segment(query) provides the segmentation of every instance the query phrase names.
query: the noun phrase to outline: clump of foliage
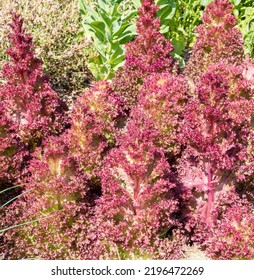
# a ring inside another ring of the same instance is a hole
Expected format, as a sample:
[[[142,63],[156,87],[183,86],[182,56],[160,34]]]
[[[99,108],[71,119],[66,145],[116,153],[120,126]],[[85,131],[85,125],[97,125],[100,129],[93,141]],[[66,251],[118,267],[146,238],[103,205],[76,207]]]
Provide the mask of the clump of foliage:
[[[243,43],[241,31],[236,26],[237,22],[236,18],[232,14],[233,6],[227,1],[221,2],[218,0],[207,6],[206,11],[203,16],[203,24],[197,27],[196,31],[198,35],[197,39],[193,47],[192,54],[184,70],[184,74],[186,75],[196,82],[197,82],[204,71],[206,71],[209,65],[223,61],[234,64],[238,64],[242,63],[244,51],[243,50]]]
[[[155,6],[150,0],[146,0],[142,2],[142,6],[139,10],[139,19],[137,23],[137,29],[138,35],[133,41],[126,44],[126,48],[125,63],[122,69],[116,72],[115,77],[112,82],[112,87],[114,91],[125,98],[126,110],[128,110],[136,105],[140,94],[139,93],[143,83],[146,77],[154,73],[169,72],[173,69],[174,60],[170,54],[174,47],[164,37],[159,31],[160,25],[159,19],[156,19],[156,12],[159,6]]]
[[[32,92],[34,97],[39,97],[27,121],[19,122],[11,103],[9,111],[4,112],[10,98],[0,99],[0,113],[1,135],[15,142],[15,151],[27,150],[30,164],[24,163],[29,176],[17,178],[24,184],[24,191],[18,199],[2,207],[0,225],[1,240],[6,246],[1,246],[4,258],[85,259],[181,259],[186,247],[199,248],[211,259],[250,259],[254,256],[253,222],[254,134],[253,123],[254,102],[253,97],[254,61],[245,55],[240,31],[235,26],[236,20],[232,13],[234,7],[224,0],[215,0],[208,5],[203,15],[204,24],[198,26],[199,35],[185,69],[178,71],[178,64],[172,56],[173,45],[159,32],[160,24],[156,16],[158,9],[152,0],[144,0],[140,9],[140,15],[137,25],[138,37],[126,45],[126,62],[112,80],[97,82],[79,97],[70,116],[70,127],[62,133],[61,117],[50,118],[39,114],[40,92],[45,93],[49,100],[55,96],[41,73],[41,63],[37,60],[31,60],[32,54],[27,59],[34,67],[11,70],[12,86],[6,86],[18,102],[17,108],[24,93]],[[58,103],[53,99],[44,111],[52,110],[50,116],[60,112],[54,106]],[[10,154],[7,158],[12,165],[19,164],[14,155]],[[23,35],[24,46],[29,46],[25,53],[31,54],[30,46]],[[10,52],[20,61],[23,52]],[[42,130],[47,139],[41,138],[36,129]],[[28,130],[22,131],[28,121],[32,122]],[[16,111],[26,119],[26,111]],[[31,82],[27,86],[22,80]],[[47,129],[42,125],[48,121]],[[16,91],[18,85],[22,90]],[[35,119],[33,112],[37,112]]]
[[[94,84],[93,88],[89,89],[78,98],[75,104],[75,107],[71,115],[71,127],[68,131],[66,137],[66,141],[71,152],[78,160],[81,168],[85,171],[90,174],[89,177],[95,176],[97,171],[101,168],[102,160],[108,150],[115,145],[116,138],[121,121],[124,117],[124,113],[122,113],[123,102],[122,98],[116,95],[112,90],[109,83],[106,81],[100,81]]]
[[[242,77],[242,69],[234,66],[219,63],[210,66],[200,79],[195,91],[195,97],[191,98],[185,108],[184,120],[181,129],[181,135],[183,143],[187,146],[182,157],[182,168],[184,175],[184,180],[189,186],[205,192],[208,199],[206,209],[204,209],[204,216],[207,222],[211,224],[211,210],[214,199],[214,192],[219,190],[231,182],[235,178],[235,174],[240,167],[246,163],[247,153],[248,138],[251,132],[251,117],[254,107],[252,96],[253,92],[250,87],[250,83]]]
[[[119,0],[98,0],[98,2],[94,2],[93,7],[89,7],[85,0],[79,0],[79,10],[83,18],[83,25],[86,37],[91,36],[93,40],[93,45],[97,53],[96,55],[90,56],[88,66],[96,79],[109,79],[113,77],[116,70],[123,65],[125,56],[124,57],[125,50],[123,45],[133,39],[136,34],[135,24],[131,21],[137,14],[137,9],[132,9],[129,11],[120,10],[121,6],[120,5],[125,1]]]
[[[168,250],[164,252],[166,258],[175,258],[179,253],[179,245],[177,249],[176,242],[169,242],[160,237],[166,236],[169,230],[174,227],[177,228],[179,222],[174,216],[178,209],[177,193],[173,175],[170,173],[170,169],[162,150],[158,148],[154,145],[154,141],[158,136],[153,124],[141,110],[133,112],[133,116],[127,124],[126,132],[119,141],[119,147],[111,150],[106,159],[106,163],[101,173],[102,187],[102,195],[97,203],[95,219],[100,233],[102,242],[107,244],[107,252],[113,254],[115,250],[114,245],[111,249],[112,243],[117,247],[117,251],[121,258],[131,257],[134,258],[160,258],[160,250],[158,250],[166,241]]]
[[[61,258],[78,259],[80,254],[76,242],[84,232],[86,218],[88,215],[86,193],[88,190],[87,179],[84,173],[80,172],[77,161],[68,154],[68,148],[64,143],[61,137],[51,137],[44,142],[41,148],[37,148],[30,163],[29,170],[32,176],[27,179],[25,189],[21,199],[16,201],[11,207],[9,212],[3,217],[7,226],[13,224],[13,213],[15,216],[15,224],[20,224],[32,221],[27,227],[17,227],[17,229],[9,230],[6,239],[7,246],[13,247],[6,255],[5,258],[34,258],[57,259]],[[10,210],[14,208],[15,214]]]
[[[174,75],[166,72],[167,73],[155,73],[146,78],[141,90],[138,105],[142,107],[145,113],[153,119],[155,128],[160,132],[158,139],[156,141],[156,145],[164,149],[164,152],[168,152],[175,153],[179,152],[180,147],[178,139],[179,125],[182,119],[185,107],[184,106],[188,99],[188,88],[187,81],[185,78],[178,75]]]
[[[39,146],[43,138],[49,135],[59,135],[65,128],[67,119],[66,119],[64,111],[66,109],[64,104],[59,98],[56,92],[51,89],[48,79],[42,72],[42,62],[34,56],[32,37],[26,33],[23,27],[23,21],[18,14],[13,14],[13,23],[11,24],[12,32],[8,35],[12,45],[7,51],[10,57],[10,61],[3,66],[2,75],[5,80],[4,84],[0,85],[1,119],[1,156],[4,163],[3,167],[1,181],[19,172],[23,172],[30,153],[34,151],[35,146]],[[13,177],[18,178],[22,174]]]

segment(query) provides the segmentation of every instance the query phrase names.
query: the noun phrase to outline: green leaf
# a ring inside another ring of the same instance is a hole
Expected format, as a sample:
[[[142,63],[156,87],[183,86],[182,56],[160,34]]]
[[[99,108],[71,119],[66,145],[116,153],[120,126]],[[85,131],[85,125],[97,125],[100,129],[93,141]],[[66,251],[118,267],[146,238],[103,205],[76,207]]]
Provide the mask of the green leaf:
[[[212,0],[201,0],[201,5],[206,7],[208,4],[212,2]]]
[[[185,46],[186,40],[185,42],[185,37],[179,36],[178,38],[174,38],[172,39],[172,43],[174,46],[174,53],[178,54],[179,56],[182,55],[184,48],[185,50]]]
[[[163,25],[165,20],[169,20],[173,18],[175,14],[176,10],[176,5],[174,0],[169,1],[161,0],[162,1],[158,1],[158,5],[160,5],[160,9],[157,12],[157,17],[160,18],[161,22]]]
[[[121,55],[115,58],[116,59],[111,59],[110,62],[111,65],[114,66],[118,65],[122,62],[124,61],[125,57],[124,55]]]
[[[112,19],[105,13],[106,14],[102,13],[101,16],[101,17],[105,24],[108,28],[108,30],[110,30],[112,25]]]
[[[168,5],[170,2],[170,4],[174,3],[175,6],[175,1],[173,0],[168,1],[170,0],[157,0],[155,1],[156,5],[163,6],[164,5]]]
[[[104,53],[104,50],[97,45],[94,45],[94,46],[96,50],[100,55],[101,58],[103,62],[107,60],[107,55],[105,51]]]
[[[241,0],[233,0],[233,4],[236,6],[238,6],[241,2]]]
[[[121,16],[119,12],[118,11],[118,5],[119,7],[118,3],[116,3],[112,6],[114,7],[111,7],[112,12],[111,10],[111,17],[113,18],[117,18],[115,17]]]
[[[124,44],[128,42],[134,38],[136,29],[134,25],[130,25],[119,37],[119,42],[120,44]]]
[[[123,66],[125,62],[125,58],[123,61],[115,65],[113,68],[115,70]]]
[[[87,14],[85,19],[90,22],[91,21],[100,21],[101,19],[100,15],[93,9],[88,6],[86,8]]]
[[[106,38],[105,33],[105,24],[103,22],[99,21],[94,21],[90,23],[82,23],[86,25],[87,25],[89,30],[93,32],[96,37],[102,42],[104,42]]]
[[[160,33],[164,34],[165,37],[167,32],[168,33],[170,29],[168,24],[164,24],[162,25],[161,25],[160,29]]]
[[[98,57],[98,60],[94,59],[94,60],[91,58],[88,63],[88,65],[87,65],[89,69],[92,73],[96,80],[99,80],[104,78],[107,74],[107,69],[104,67],[103,66],[102,62],[101,62]]]
[[[133,5],[135,6],[136,10],[141,6],[141,0],[132,0]]]
[[[0,210],[4,208],[5,206],[9,204],[16,199],[29,192],[31,190],[27,190],[29,191],[26,191],[22,193],[21,194],[16,196],[9,200],[7,202],[0,206]]]
[[[117,57],[122,55],[124,54],[124,50],[123,47],[119,46],[121,45],[117,43],[115,44],[113,44],[112,47],[112,55],[110,57],[110,64],[112,59],[113,60],[117,58]]]
[[[179,55],[176,53],[172,53],[172,55],[171,53],[172,57],[180,62],[180,66],[179,64],[180,68],[183,68],[185,66],[185,62],[183,58]]]
[[[116,30],[113,34],[113,38],[120,39],[119,36],[121,36],[122,33],[130,26],[132,25],[128,23],[126,24],[124,24],[120,26],[118,30]]]
[[[97,8],[98,6],[99,8],[104,10],[105,12],[109,12],[109,10],[108,6],[105,1],[102,0],[98,0]]]
[[[0,190],[0,194],[10,190],[16,188],[23,186],[24,186],[24,184],[20,184],[20,185],[13,186],[5,189],[1,191]]]
[[[234,16],[237,17],[239,16],[239,11],[236,9],[234,9],[233,12]]]
[[[171,15],[172,10],[171,6],[168,6],[160,10],[158,10],[157,15],[158,18],[160,18],[162,25],[166,19],[167,20],[168,20],[172,18],[174,14],[173,12]]]
[[[78,8],[79,12],[83,15],[86,15],[86,6],[84,2],[84,0],[79,0],[78,4]]]
[[[113,37],[114,37],[116,32],[120,29],[122,25],[119,21],[115,20],[112,22],[112,29]]]
[[[129,11],[131,12],[127,12],[122,18],[121,16],[121,20],[124,22],[128,22],[127,21],[132,18],[139,13],[136,11]]]

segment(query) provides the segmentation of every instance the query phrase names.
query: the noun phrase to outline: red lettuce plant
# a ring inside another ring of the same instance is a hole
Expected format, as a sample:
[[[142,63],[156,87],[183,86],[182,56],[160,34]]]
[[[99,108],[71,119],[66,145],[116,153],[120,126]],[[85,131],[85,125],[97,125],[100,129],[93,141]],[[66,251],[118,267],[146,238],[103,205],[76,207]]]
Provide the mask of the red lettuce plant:
[[[37,148],[34,154],[34,158],[31,160],[29,170],[32,175],[28,178],[24,193],[21,198],[14,203],[6,212],[3,218],[5,228],[14,227],[6,232],[4,236],[5,242],[9,249],[4,258],[30,258],[59,259],[77,259],[87,257],[86,253],[81,251],[85,244],[85,233],[88,228],[88,218],[91,213],[89,209],[89,202],[86,195],[88,190],[87,178],[85,174],[79,170],[78,164],[73,157],[70,156],[68,148],[64,143],[62,139],[58,137],[50,137],[48,140],[43,142],[42,148]],[[29,225],[14,228],[17,225],[24,224],[24,223]]]
[[[237,20],[232,14],[233,9],[233,5],[226,0],[215,0],[207,6],[203,15],[203,23],[195,29],[198,34],[198,36],[192,50],[191,56],[184,70],[184,74],[192,81],[197,82],[198,80],[207,69],[209,65],[222,61],[226,61],[226,63],[235,64],[241,64],[243,59],[244,52],[242,35],[239,29],[236,28]]]
[[[251,85],[248,80],[244,79],[241,68],[220,63],[210,66],[200,79],[195,91],[195,96],[189,100],[181,127],[181,138],[186,147],[181,160],[180,167],[183,182],[188,186],[204,193],[207,202],[204,208],[203,218],[209,226],[213,223],[211,213],[214,201],[214,193],[220,190],[226,185],[232,183],[239,168],[246,163],[248,142],[251,131],[251,118],[254,109],[253,92]]]
[[[70,152],[78,161],[80,166],[87,174],[91,179],[101,167],[103,157],[108,149],[115,145],[115,140],[123,115],[121,112],[122,102],[123,104],[122,98],[113,93],[110,88],[110,84],[106,81],[99,81],[91,89],[82,94],[75,104],[75,107],[71,116],[71,127],[66,136],[66,142],[70,150]]]
[[[40,145],[42,139],[48,135],[53,134],[59,134],[65,127],[66,123],[66,119],[64,115],[64,107],[57,95],[51,88],[47,78],[42,74],[42,62],[34,57],[32,37],[26,33],[23,27],[23,21],[18,14],[13,14],[11,27],[12,31],[9,36],[12,46],[7,51],[10,57],[10,62],[4,65],[2,71],[2,75],[5,82],[0,86],[0,100],[1,104],[0,108],[1,122],[1,152],[2,161],[6,164],[1,171],[1,180],[9,177],[14,168],[16,175],[11,177],[19,178],[27,162],[29,152],[32,152],[36,146]]]
[[[176,248],[180,243],[181,238],[176,235],[174,240],[164,239],[171,230],[179,226],[179,222],[175,216],[178,210],[178,202],[176,196],[176,185],[168,164],[161,149],[157,148],[154,144],[154,139],[158,137],[158,133],[154,128],[154,124],[146,115],[142,109],[135,109],[131,118],[127,125],[126,132],[119,141],[119,148],[112,149],[106,159],[104,167],[101,173],[102,192],[102,196],[98,201],[96,209],[95,222],[101,242],[105,246],[107,254],[112,254],[121,258],[160,258],[164,252],[163,258],[175,258],[180,252]],[[164,247],[165,251],[161,253],[160,248]]]
[[[158,130],[159,134],[156,144],[158,147],[162,147],[165,152],[172,152],[176,153],[179,149],[178,133],[179,125],[181,121],[187,100],[188,94],[187,96],[188,91],[187,80],[183,77],[167,73],[155,73],[146,78],[141,90],[138,105],[142,107],[144,111],[154,122],[154,127]]]
[[[159,6],[155,6],[153,0],[144,0],[139,10],[139,18],[137,24],[137,32],[138,34],[135,40],[125,45],[126,51],[125,59],[126,59],[123,69],[116,72],[115,77],[112,82],[112,87],[114,91],[125,98],[125,107],[128,109],[132,108],[137,102],[142,84],[145,78],[146,77],[153,73],[169,72],[173,69],[174,60],[170,54],[173,50],[173,46],[164,37],[159,31],[160,25],[159,19],[156,18],[156,12]]]
[[[217,201],[213,214],[215,218],[215,223],[213,229],[203,244],[205,250],[209,257],[215,259],[253,259],[254,255],[254,223],[253,206],[245,199],[240,199],[234,190],[228,190],[218,194]]]
[[[99,253],[96,255],[96,244],[88,239],[90,233],[89,226],[89,221],[91,213],[91,209],[81,203],[78,204],[73,201],[63,201],[61,210],[53,210],[50,212],[43,211],[45,210],[31,201],[32,197],[24,197],[26,201],[20,199],[9,207],[7,215],[1,223],[2,228],[6,228],[7,223],[11,224],[10,228],[3,234],[1,243],[4,247],[0,250],[4,259],[53,259],[98,259]],[[15,219],[15,225],[10,223]],[[23,212],[22,216],[19,215]]]
[[[243,44],[240,31],[235,28],[236,20],[232,14],[232,6],[226,1],[215,0],[207,6],[203,18],[204,24],[197,28],[198,38],[195,44],[190,58],[184,72],[191,86],[191,92],[193,96],[189,101],[184,111],[186,111],[179,136],[186,147],[179,165],[179,169],[185,186],[191,188],[196,198],[190,206],[195,213],[196,221],[201,218],[208,227],[217,228],[220,218],[212,215],[216,202],[216,193],[240,180],[241,191],[251,185],[253,169],[252,149],[253,145],[251,128],[253,120],[253,70],[252,61],[244,61],[243,53]],[[201,230],[198,239],[203,241],[210,238]],[[238,182],[238,192],[240,187]]]
[[[13,122],[17,135],[26,146],[32,148],[38,144],[42,138],[50,134],[56,134],[62,131],[65,124],[63,116],[63,106],[56,92],[51,89],[47,77],[43,75],[41,61],[34,57],[33,44],[31,35],[27,34],[22,26],[23,21],[18,14],[13,14],[13,23],[11,24],[12,32],[9,36],[12,43],[12,47],[6,51],[12,60],[4,66],[2,70],[3,79],[7,82],[0,87],[0,98],[2,105],[6,110],[6,116]]]

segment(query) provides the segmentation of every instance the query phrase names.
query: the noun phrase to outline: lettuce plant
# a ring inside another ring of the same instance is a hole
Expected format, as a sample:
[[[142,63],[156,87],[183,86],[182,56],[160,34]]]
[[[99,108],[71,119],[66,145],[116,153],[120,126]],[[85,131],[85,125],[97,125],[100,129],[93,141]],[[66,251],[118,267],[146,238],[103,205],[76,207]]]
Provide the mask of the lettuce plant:
[[[23,21],[17,13],[12,15],[13,22],[11,25],[12,32],[8,35],[12,45],[6,52],[10,57],[10,61],[3,66],[2,73],[5,83],[0,86],[0,100],[1,104],[0,108],[1,124],[0,132],[1,140],[1,155],[2,159],[5,164],[4,171],[0,172],[6,174],[0,177],[8,177],[8,174],[22,172],[27,163],[29,157],[29,153],[33,151],[36,146],[40,145],[42,139],[48,135],[61,133],[66,125],[66,118],[64,113],[65,107],[58,97],[57,93],[52,90],[47,77],[43,75],[41,61],[34,56],[32,37],[28,34],[23,26]],[[14,177],[19,178],[17,173]]]
[[[232,13],[234,7],[226,0],[215,0],[207,6],[202,18],[204,23],[196,28],[197,38],[192,50],[192,54],[184,70],[184,74],[188,76],[192,81],[197,82],[204,71],[206,71],[209,65],[223,61],[229,63],[240,65],[242,63],[244,54],[242,34],[238,28],[236,28],[237,20]]]
[[[12,60],[2,68],[2,74],[6,82],[0,89],[0,96],[1,102],[5,108],[9,108],[6,112],[7,117],[11,119],[17,131],[17,135],[22,141],[25,144],[31,148],[39,143],[43,136],[60,133],[64,129],[63,108],[64,108],[59,99],[57,93],[50,88],[48,77],[44,76],[42,70],[42,65],[41,61],[34,57],[33,44],[31,35],[27,34],[22,26],[23,21],[18,14],[13,14],[13,23],[11,24],[12,32],[9,36],[13,46],[6,51]]]
[[[183,172],[183,180],[189,186],[205,193],[207,203],[204,209],[204,218],[209,225],[212,225],[211,214],[214,198],[214,192],[218,191],[228,184],[234,179],[238,169],[245,164],[248,154],[247,150],[248,144],[248,139],[251,133],[251,117],[253,113],[254,105],[252,97],[253,93],[250,82],[243,77],[241,67],[219,63],[211,66],[208,69],[201,77],[195,91],[195,97],[191,98],[186,106],[186,112],[184,116],[184,120],[181,126],[181,137],[186,146],[182,159],[181,168]]]
[[[173,46],[164,37],[159,31],[160,25],[159,19],[156,18],[156,12],[159,7],[154,5],[152,0],[144,0],[139,10],[139,18],[137,24],[137,29],[138,35],[133,41],[126,44],[125,64],[123,65],[123,69],[116,72],[115,77],[112,81],[112,87],[114,91],[125,98],[125,107],[129,109],[136,105],[139,97],[139,92],[145,78],[153,73],[169,72],[173,69],[174,60],[170,54],[173,50]]]
[[[31,221],[36,221],[24,227],[19,227],[8,230],[4,237],[6,244],[12,248],[7,254],[5,258],[35,258],[37,257],[46,259],[67,258],[71,259],[76,258],[81,254],[78,248],[82,246],[82,242],[76,245],[81,233],[83,239],[84,230],[87,228],[85,224],[89,214],[88,206],[89,202],[86,196],[88,189],[87,178],[84,172],[80,171],[77,161],[69,155],[69,148],[64,144],[63,137],[51,137],[46,141],[44,141],[42,147],[36,149],[34,156],[30,163],[29,170],[31,175],[27,180],[24,192],[21,198],[12,205],[3,217],[4,227],[9,227],[24,223]]]
[[[101,173],[102,191],[102,197],[98,200],[95,218],[96,223],[102,244],[107,244],[106,251],[113,251],[116,245],[120,258],[124,258],[132,256],[134,258],[154,258],[159,257],[160,251],[159,249],[166,241],[168,249],[164,252],[167,258],[173,258],[179,253],[179,249],[174,252],[177,238],[173,241],[162,239],[167,235],[171,228],[176,228],[180,225],[174,215],[178,210],[178,203],[176,195],[176,187],[173,174],[171,174],[169,166],[162,151],[154,145],[154,139],[158,137],[158,133],[154,128],[153,122],[148,118],[142,109],[137,109],[128,123],[126,129],[126,133],[121,137],[118,148],[112,149],[106,159],[106,162]]]
[[[151,119],[153,119],[155,127],[160,133],[156,143],[157,146],[163,148],[164,152],[171,152],[178,153],[180,148],[178,139],[179,128],[183,115],[185,109],[185,105],[188,99],[188,88],[187,81],[185,78],[178,75],[174,75],[169,73],[154,73],[147,77],[142,87],[140,94],[140,99],[137,105],[142,107],[147,115],[149,115]]]
[[[34,170],[29,170],[29,164],[33,156],[32,155],[36,147],[40,145],[43,139],[50,135],[59,135],[65,128],[67,119],[64,112],[65,108],[58,97],[57,93],[52,90],[47,77],[43,75],[41,61],[34,56],[32,37],[27,33],[23,27],[23,21],[18,14],[12,14],[13,22],[11,25],[12,32],[9,36],[12,46],[7,50],[10,60],[2,69],[2,76],[4,77],[5,83],[0,86],[0,128],[1,146],[0,155],[1,159],[0,186],[1,189],[11,185],[16,182],[25,182]],[[4,228],[12,227],[16,227],[18,223],[26,223],[32,220],[37,219],[40,214],[38,204],[36,215],[32,217],[26,209],[33,209],[34,196],[26,197],[31,190],[23,186],[23,193],[17,201],[17,203],[13,202],[15,192],[11,191],[5,199],[12,203],[8,211],[1,211],[2,220],[1,224]],[[19,250],[14,255],[19,256]],[[24,201],[27,197],[28,204]],[[21,237],[25,234],[17,234]],[[12,255],[12,249],[8,252]],[[24,251],[25,246],[21,249]],[[18,208],[21,206],[26,208]]]
[[[179,135],[186,148],[182,156],[179,168],[183,182],[195,192],[203,193],[204,197],[200,205],[203,209],[201,215],[208,226],[212,226],[215,221],[212,217],[212,213],[215,201],[215,193],[232,184],[242,176],[238,171],[248,164],[250,139],[252,132],[253,104],[253,93],[251,67],[251,63],[247,66],[243,58],[243,44],[240,31],[234,27],[236,23],[235,17],[231,15],[232,7],[227,1],[216,0],[207,6],[203,16],[204,24],[198,27],[199,36],[194,46],[192,55],[184,72],[189,80],[191,96],[185,108],[185,112]]]
[[[95,176],[96,173],[101,167],[103,157],[109,148],[115,145],[115,139],[118,132],[118,126],[120,125],[123,114],[121,111],[123,101],[121,97],[118,96],[111,90],[110,85],[107,81],[98,81],[94,86],[79,97],[75,104],[75,107],[71,116],[71,127],[68,131],[66,137],[66,142],[68,145],[71,154],[78,159],[81,168],[91,177]]]

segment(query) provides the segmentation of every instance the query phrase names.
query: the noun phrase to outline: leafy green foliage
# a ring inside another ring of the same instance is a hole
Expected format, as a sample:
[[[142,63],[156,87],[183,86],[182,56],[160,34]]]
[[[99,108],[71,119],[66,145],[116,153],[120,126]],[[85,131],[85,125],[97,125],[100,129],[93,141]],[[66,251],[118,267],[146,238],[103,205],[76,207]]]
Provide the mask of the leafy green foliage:
[[[120,12],[119,6],[123,0],[100,0],[91,7],[87,6],[84,0],[79,0],[79,10],[83,18],[83,25],[86,35],[91,36],[97,55],[90,57],[88,66],[96,79],[108,79],[112,78],[116,70],[123,65],[124,59],[124,53],[125,53],[123,45],[133,39],[136,34],[135,24],[131,22],[132,18],[137,15],[137,11],[135,8],[129,11]]]
[[[165,37],[171,41],[174,46],[173,56],[180,61],[180,66],[183,67],[185,63],[183,58],[188,51],[193,45],[196,38],[194,31],[197,25],[201,23],[201,17],[203,6],[207,5],[209,1],[191,0],[157,0],[156,4],[160,6],[157,16],[161,22],[161,27],[160,31]]]
[[[254,57],[254,4],[252,0],[231,0],[232,4],[234,4],[234,14],[238,19],[238,27],[241,31],[243,35],[245,51],[247,53]]]

